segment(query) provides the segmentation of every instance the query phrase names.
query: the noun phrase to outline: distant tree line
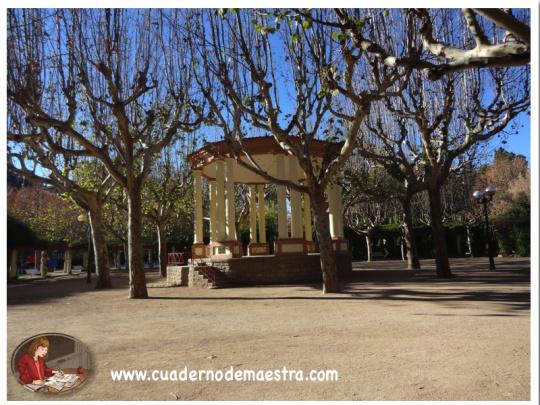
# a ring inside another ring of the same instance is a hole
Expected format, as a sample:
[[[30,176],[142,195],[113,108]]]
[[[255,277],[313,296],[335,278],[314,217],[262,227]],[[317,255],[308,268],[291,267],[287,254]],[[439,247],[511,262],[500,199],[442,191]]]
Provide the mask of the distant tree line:
[[[490,205],[489,218],[494,231],[497,254],[503,255],[530,256],[530,169],[524,156],[498,148],[489,159],[491,163],[471,162],[450,177],[441,190],[442,217],[446,248],[451,256],[486,256],[486,233],[481,206],[471,195],[476,190],[484,190],[488,184],[498,189]],[[376,256],[397,259],[406,258],[403,209],[399,203],[400,195],[391,176],[381,169],[372,168],[361,177],[345,177],[346,196],[345,213],[345,222],[354,257],[366,260],[373,259],[372,249],[376,251]],[[429,199],[426,192],[418,192],[411,201],[411,213],[413,220],[413,235],[419,258],[431,258],[435,255],[430,229]],[[354,168],[364,171],[367,163],[351,162],[347,174],[356,173]]]

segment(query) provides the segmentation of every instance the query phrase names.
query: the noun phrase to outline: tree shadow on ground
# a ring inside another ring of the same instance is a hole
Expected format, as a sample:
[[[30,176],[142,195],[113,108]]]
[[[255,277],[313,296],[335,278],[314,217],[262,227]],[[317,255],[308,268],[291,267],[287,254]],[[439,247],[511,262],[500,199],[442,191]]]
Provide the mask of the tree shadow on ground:
[[[127,274],[117,273],[111,275],[111,282],[113,287],[109,289],[99,290],[95,288],[97,280],[94,274],[90,284],[86,284],[86,274],[79,275],[41,279],[20,280],[7,283],[7,305],[17,305],[32,304],[52,300],[72,297],[80,294],[120,290],[125,290],[128,286],[129,281]]]
[[[496,271],[479,271],[474,268],[462,270],[453,263],[455,277],[448,279],[438,279],[433,271],[425,270],[418,271],[388,270],[355,270],[352,277],[342,284],[342,293],[314,296],[313,292],[320,292],[323,286],[319,283],[315,284],[247,287],[220,289],[212,291],[202,291],[199,296],[185,295],[186,287],[171,287],[179,292],[173,296],[160,296],[159,288],[150,290],[152,300],[205,301],[223,302],[236,300],[249,301],[265,301],[280,300],[303,301],[315,300],[319,301],[338,300],[351,303],[369,300],[376,300],[387,306],[405,305],[409,302],[431,302],[455,308],[460,305],[473,306],[477,303],[486,302],[500,304],[497,314],[490,313],[483,316],[509,316],[523,314],[530,310],[530,270],[519,265],[508,269],[502,266]],[[16,283],[8,286],[7,301],[8,305],[22,305],[39,303],[76,296],[82,293],[95,292],[94,284],[87,285],[83,277],[76,278]],[[111,275],[114,288],[106,291],[117,294],[118,290],[128,290],[128,275],[116,273]],[[148,284],[160,279],[158,273],[147,273]],[[275,295],[276,289],[288,289],[284,295]],[[262,290],[270,288],[274,290],[272,294]],[[440,316],[454,316],[453,313]]]
[[[379,285],[394,285],[398,282],[410,282],[430,284],[449,284],[453,285],[458,284],[473,284],[477,283],[487,285],[526,285],[530,284],[530,269],[490,271],[486,270],[481,271],[471,270],[466,271],[454,269],[452,278],[437,278],[436,274],[432,271],[426,270],[414,271],[392,270],[382,270],[374,271],[354,270],[346,282],[354,282],[371,283]]]
[[[398,303],[417,302],[430,302],[443,304],[454,308],[459,304],[470,306],[484,302],[500,304],[499,310],[504,313],[477,314],[468,316],[507,316],[520,315],[530,310],[530,270],[522,268],[493,271],[461,270],[456,266],[453,279],[438,279],[433,271],[425,270],[415,272],[399,270],[353,271],[352,277],[342,284],[342,293],[317,296],[299,296],[295,295],[279,296],[195,296],[151,297],[158,300],[187,300],[216,301],[240,300],[247,301],[272,300],[322,300],[334,300],[349,301],[376,300],[385,302],[385,305],[394,306]],[[322,283],[297,286],[296,293],[321,291]],[[256,290],[271,287],[269,286],[249,287]],[[292,286],[271,286],[278,289]],[[454,316],[454,314],[447,314],[443,316]]]
[[[530,310],[530,292],[505,292],[483,291],[465,291],[461,290],[455,291],[425,291],[413,289],[394,289],[382,291],[376,288],[347,290],[339,294],[324,296],[268,296],[264,297],[226,296],[208,296],[202,297],[184,296],[150,297],[150,299],[161,300],[197,301],[217,301],[221,302],[232,301],[275,301],[279,300],[302,301],[334,301],[334,300],[355,302],[366,300],[371,301],[375,300],[404,303],[415,301],[451,304],[463,303],[469,305],[475,302],[490,302],[504,305],[501,309],[509,313],[496,315],[501,316],[510,316],[515,313]],[[492,316],[490,313],[485,316]]]

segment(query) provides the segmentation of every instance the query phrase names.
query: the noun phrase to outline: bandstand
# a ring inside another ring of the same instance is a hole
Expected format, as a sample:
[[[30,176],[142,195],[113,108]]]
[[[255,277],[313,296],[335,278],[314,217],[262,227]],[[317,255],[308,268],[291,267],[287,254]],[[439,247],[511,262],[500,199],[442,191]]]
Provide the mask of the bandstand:
[[[188,157],[194,177],[194,242],[192,246],[192,263],[206,263],[220,269],[240,284],[269,284],[275,282],[303,281],[320,278],[320,261],[312,235],[312,221],[309,195],[281,185],[276,185],[277,194],[278,234],[274,244],[274,255],[269,255],[270,249],[266,238],[265,207],[264,193],[269,181],[237,163],[227,142],[208,143]],[[275,178],[301,183],[305,180],[305,174],[294,156],[288,155],[272,137],[254,137],[243,140],[243,145],[261,169]],[[333,183],[327,188],[330,228],[336,258],[345,257],[345,267],[350,268],[350,257],[343,230],[341,187]],[[243,256],[242,245],[236,232],[235,187],[238,183],[249,186],[249,210],[250,242],[247,249],[247,256]],[[210,233],[210,242],[207,246],[203,241],[203,181],[208,181]],[[327,152],[328,142],[313,140],[309,145],[313,163],[319,165]]]

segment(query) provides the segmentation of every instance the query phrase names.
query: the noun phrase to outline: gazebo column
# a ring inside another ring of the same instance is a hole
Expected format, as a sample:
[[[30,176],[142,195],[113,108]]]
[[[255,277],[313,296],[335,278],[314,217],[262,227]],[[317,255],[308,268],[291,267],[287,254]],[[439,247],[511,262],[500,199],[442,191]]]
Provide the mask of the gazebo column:
[[[281,185],[277,185],[277,197],[278,219],[278,239],[288,239],[287,218],[286,193],[285,186]],[[275,155],[276,165],[276,170],[277,178],[281,179],[285,179],[285,157],[280,154]]]
[[[250,231],[250,244],[257,244],[257,221],[256,198],[256,185],[249,185],[249,209]]]
[[[337,211],[336,204],[336,197],[335,199],[336,194],[335,185],[331,183],[327,188],[327,196],[329,208],[329,217],[330,231],[332,239],[337,238],[337,220],[336,216]]]
[[[227,235],[226,239],[229,241],[236,240],[235,215],[235,198],[234,179],[234,175],[233,166],[234,160],[231,158],[226,158],[226,180],[226,229]]]
[[[329,208],[330,231],[333,242],[334,251],[344,251],[348,250],[348,244],[346,239],[344,239],[342,209],[342,188],[337,184],[330,184],[327,189]]]
[[[304,238],[306,241],[306,246],[308,253],[312,253],[316,251],[312,236],[312,224],[311,209],[310,198],[309,194],[305,193],[303,195],[303,210],[304,232]]]
[[[290,192],[291,228],[291,237],[295,239],[302,239],[303,237],[302,226],[303,228],[303,220],[301,212],[301,193],[291,187]],[[298,165],[295,156],[289,156],[289,162],[290,166],[289,173],[291,182],[296,183],[298,182]]]
[[[336,187],[335,195],[336,201],[336,207],[337,229],[337,233],[339,238],[344,238],[344,229],[343,208],[342,193],[342,189],[341,185],[337,184]]]
[[[303,231],[302,233],[303,223],[301,201],[301,196],[299,192],[291,188],[290,193],[291,228],[291,238],[283,239],[278,239],[276,242],[276,255],[285,254],[302,254],[307,253],[305,240],[303,238]],[[289,174],[288,179],[293,182],[298,183],[298,163],[295,156],[288,156],[287,159],[289,167]],[[279,165],[278,167],[278,177],[285,178],[285,176],[280,176]]]
[[[252,185],[249,187],[250,191],[250,230],[251,238],[250,243],[248,246],[248,253],[250,256],[257,255],[267,255],[269,252],[268,245],[266,241],[265,213],[264,196],[264,185]],[[257,236],[257,216],[258,218],[258,239]],[[256,198],[258,198],[258,209],[257,207]]]
[[[216,162],[216,204],[217,214],[216,218],[217,230],[217,241],[221,241],[225,240],[225,225],[226,221],[225,212],[226,214],[225,205],[225,194],[224,171],[224,163],[221,159]]]
[[[221,174],[220,179],[217,179],[217,186],[218,200],[222,205],[218,205],[218,212],[220,212],[219,227],[219,238],[218,242],[212,244],[212,256],[221,258],[228,257],[238,257],[242,256],[242,245],[237,239],[235,221],[235,199],[234,176],[234,159],[230,158],[225,158],[225,169],[223,172],[223,161],[217,167],[216,176],[219,171]],[[226,195],[220,198],[220,194],[223,195],[226,189]]]
[[[265,209],[264,190],[265,186],[261,183],[258,187],[258,212],[259,234],[259,243],[266,244],[266,236],[265,215]]]
[[[217,207],[216,203],[217,201],[216,184],[216,180],[209,180],[209,196],[210,202],[209,206],[210,210],[210,235],[211,243],[218,242],[218,225],[216,220],[217,216]]]
[[[205,246],[203,240],[203,212],[202,189],[202,174],[201,170],[193,170],[194,182],[194,209],[195,213],[194,224],[194,242],[192,248],[192,258],[195,259],[202,257],[205,257]]]
[[[241,244],[236,240],[235,219],[234,184],[234,174],[233,169],[234,161],[231,157],[224,160],[216,160],[215,202],[211,202],[210,207],[215,206],[215,236],[212,241],[211,246],[211,257],[219,258],[234,257],[241,256]]]

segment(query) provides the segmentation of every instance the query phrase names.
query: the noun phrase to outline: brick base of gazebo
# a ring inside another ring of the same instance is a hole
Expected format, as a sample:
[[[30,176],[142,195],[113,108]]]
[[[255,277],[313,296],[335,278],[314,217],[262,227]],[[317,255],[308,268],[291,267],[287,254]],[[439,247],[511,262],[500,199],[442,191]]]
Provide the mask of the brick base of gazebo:
[[[314,283],[322,281],[322,276],[320,264],[320,255],[316,253],[303,255],[274,255],[246,256],[238,258],[204,258],[204,269],[212,270],[212,274],[219,277],[221,283],[226,282],[226,287],[261,285],[294,284]],[[352,260],[349,252],[336,252],[336,262],[340,278],[346,280],[352,273]],[[175,285],[186,285],[186,274],[174,276],[183,269],[181,266],[169,266],[167,270],[171,279],[182,279],[182,283],[179,282]],[[200,270],[201,264],[189,265],[189,274],[196,273]],[[208,280],[213,287],[224,287],[213,280]],[[188,285],[192,287],[204,286],[200,284]],[[209,272],[207,270],[202,276],[207,277]],[[189,280],[196,280],[198,277],[192,276]]]

